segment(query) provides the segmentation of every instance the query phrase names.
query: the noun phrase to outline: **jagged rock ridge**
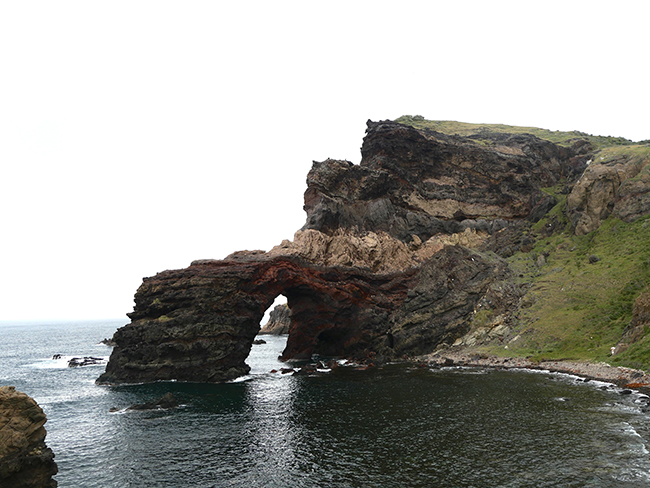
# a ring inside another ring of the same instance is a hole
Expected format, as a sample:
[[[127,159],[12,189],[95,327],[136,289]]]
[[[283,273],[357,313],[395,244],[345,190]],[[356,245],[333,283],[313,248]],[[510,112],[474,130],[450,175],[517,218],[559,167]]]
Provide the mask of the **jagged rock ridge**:
[[[362,149],[362,160],[359,166],[345,161],[328,160],[314,164],[307,178],[308,189],[305,194],[305,209],[308,219],[303,229],[315,229],[330,235],[340,229],[355,229],[359,231],[385,232],[404,242],[410,242],[415,234],[422,242],[437,234],[454,234],[469,228],[493,233],[504,227],[508,220],[528,218],[539,204],[548,210],[549,198],[540,188],[556,185],[562,178],[574,179],[581,174],[587,161],[582,156],[589,147],[579,144],[573,149],[559,146],[531,135],[511,135],[495,134],[496,146],[484,146],[466,138],[456,137],[386,121],[368,122],[368,131]]]

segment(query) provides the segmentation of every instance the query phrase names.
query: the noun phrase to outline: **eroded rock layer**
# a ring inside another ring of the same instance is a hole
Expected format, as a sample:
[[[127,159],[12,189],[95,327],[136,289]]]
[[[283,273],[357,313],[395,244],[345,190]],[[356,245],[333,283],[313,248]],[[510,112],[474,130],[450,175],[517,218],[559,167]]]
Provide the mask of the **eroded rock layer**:
[[[567,202],[567,214],[571,218],[574,230],[577,235],[583,235],[596,230],[607,217],[613,215],[627,222],[631,221],[650,212],[650,147],[643,145],[620,148],[608,148],[597,153],[591,158],[590,163],[568,197]]]

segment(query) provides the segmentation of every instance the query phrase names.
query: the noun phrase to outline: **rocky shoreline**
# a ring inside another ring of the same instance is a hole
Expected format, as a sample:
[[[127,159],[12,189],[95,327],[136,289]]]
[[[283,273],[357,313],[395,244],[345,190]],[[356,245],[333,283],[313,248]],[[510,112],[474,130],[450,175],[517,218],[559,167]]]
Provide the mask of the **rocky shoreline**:
[[[526,358],[512,357],[502,357],[473,353],[469,351],[447,351],[433,353],[417,359],[427,364],[435,366],[452,366],[475,367],[502,369],[525,369],[546,371],[569,374],[581,377],[587,380],[595,380],[609,382],[623,388],[632,388],[641,390],[646,393],[650,391],[650,375],[643,371],[625,367],[612,366],[604,362],[589,362],[561,360],[532,361]]]

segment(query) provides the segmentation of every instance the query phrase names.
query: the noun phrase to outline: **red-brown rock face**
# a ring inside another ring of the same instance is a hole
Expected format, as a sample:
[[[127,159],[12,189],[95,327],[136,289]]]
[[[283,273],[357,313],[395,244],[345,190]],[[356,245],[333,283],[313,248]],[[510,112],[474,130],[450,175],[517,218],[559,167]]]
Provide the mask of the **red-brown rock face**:
[[[293,322],[284,358],[310,358],[312,354],[347,356],[362,356],[368,352],[381,333],[379,320],[404,301],[415,272],[378,276],[352,268],[317,267],[293,258],[270,258],[266,255],[238,253],[233,259],[221,261],[200,261],[183,270],[166,271],[144,281],[137,293],[135,310],[130,315],[132,323],[118,330],[114,337],[116,346],[101,382],[133,382],[178,379],[190,381],[213,382],[225,381],[249,372],[245,362],[265,311],[280,293],[287,297]]]

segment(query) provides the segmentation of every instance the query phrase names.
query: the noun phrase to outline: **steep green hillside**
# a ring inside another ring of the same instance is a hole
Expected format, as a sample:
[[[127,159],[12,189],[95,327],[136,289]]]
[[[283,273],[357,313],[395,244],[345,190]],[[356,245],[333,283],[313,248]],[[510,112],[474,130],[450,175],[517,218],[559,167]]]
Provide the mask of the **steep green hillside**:
[[[508,259],[520,283],[529,283],[529,291],[522,301],[517,327],[504,343],[489,346],[490,351],[510,355],[531,356],[535,359],[561,359],[606,360],[614,364],[646,369],[650,367],[650,347],[642,340],[620,354],[610,357],[610,348],[617,344],[631,320],[634,301],[650,284],[650,217],[645,217],[629,224],[613,218],[607,219],[598,230],[580,237],[571,234],[568,222],[564,219],[561,202],[550,214],[531,229],[531,237],[536,238],[536,245],[530,253],[518,253]],[[561,230],[546,237],[544,229],[559,224]]]

